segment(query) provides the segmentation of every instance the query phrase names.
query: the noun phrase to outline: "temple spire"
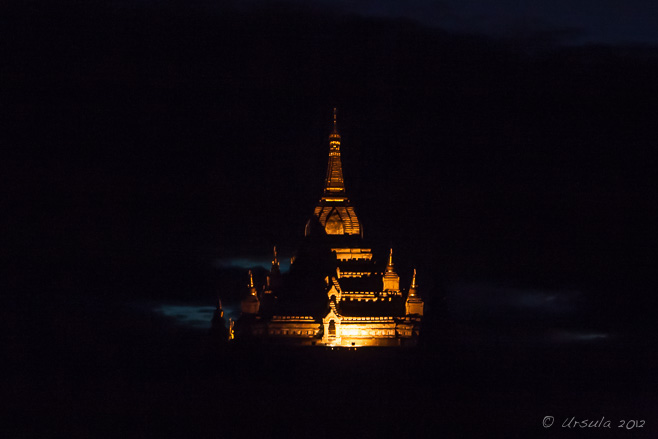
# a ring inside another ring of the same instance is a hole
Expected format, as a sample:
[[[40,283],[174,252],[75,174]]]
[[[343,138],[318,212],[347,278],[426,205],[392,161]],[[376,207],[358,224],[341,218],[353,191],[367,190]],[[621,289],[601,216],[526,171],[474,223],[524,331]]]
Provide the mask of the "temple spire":
[[[393,252],[391,247],[390,249],[389,256],[387,267],[387,272],[394,272],[394,266],[392,256]]]
[[[417,292],[416,277],[416,270],[415,268],[411,284],[405,304],[405,309],[407,315],[423,316],[424,308],[424,302]]]
[[[347,196],[344,182],[341,159],[341,138],[337,128],[337,109],[333,108],[333,129],[329,136],[329,154],[323,193],[314,211],[315,216],[328,235],[362,235],[362,228],[354,209]],[[305,231],[305,237],[312,233],[312,223],[308,221]]]
[[[383,278],[383,286],[384,291],[399,291],[399,277],[395,271],[393,262],[392,257],[392,247],[389,253],[389,257],[387,266]]]
[[[408,294],[408,299],[416,300],[418,297],[417,293],[416,276],[416,269],[414,269],[410,288]]]
[[[253,278],[252,271],[250,270],[248,271],[249,277],[249,282],[248,286],[249,288],[253,288],[254,286],[253,282]]]
[[[257,290],[254,286],[253,279],[253,275],[251,270],[249,270],[249,285],[248,283],[249,292],[247,296],[241,301],[241,309],[243,314],[257,314],[260,306],[260,302],[258,298],[258,294]]]
[[[274,246],[273,251],[273,255],[272,266],[270,271],[273,273],[275,272],[279,272],[280,268],[280,265],[278,259],[278,254],[276,248],[276,246]]]
[[[338,134],[337,127],[337,109],[335,106],[333,109],[333,132],[331,133]]]
[[[330,150],[323,198],[333,198],[337,196],[345,196],[345,191],[340,151],[340,147],[341,137],[337,129],[337,109],[333,108],[333,130],[329,136]]]

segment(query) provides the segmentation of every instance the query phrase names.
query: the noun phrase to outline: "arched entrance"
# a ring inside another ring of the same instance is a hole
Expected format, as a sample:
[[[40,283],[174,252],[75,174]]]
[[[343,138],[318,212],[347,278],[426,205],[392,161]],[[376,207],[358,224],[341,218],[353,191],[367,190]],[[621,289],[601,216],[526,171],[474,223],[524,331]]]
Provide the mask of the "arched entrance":
[[[329,323],[328,330],[328,336],[331,337],[335,338],[336,336],[336,325],[335,320],[332,319]]]

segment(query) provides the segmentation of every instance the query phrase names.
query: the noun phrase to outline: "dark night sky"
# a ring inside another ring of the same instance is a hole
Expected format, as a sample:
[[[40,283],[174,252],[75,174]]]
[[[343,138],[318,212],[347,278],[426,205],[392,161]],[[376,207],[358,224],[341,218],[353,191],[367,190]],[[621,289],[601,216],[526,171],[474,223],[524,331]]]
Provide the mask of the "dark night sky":
[[[335,363],[339,378],[370,391],[355,399],[388,434],[384,405],[395,393],[407,415],[427,409],[405,383],[420,380],[429,402],[454,419],[489,429],[487,414],[520,408],[524,425],[531,425],[547,403],[560,408],[569,400],[576,416],[598,416],[620,406],[631,415],[655,408],[654,350],[646,348],[655,341],[657,219],[658,39],[656,5],[648,1],[480,1],[340,2],[78,1],[60,3],[38,0],[5,2],[0,7],[0,175],[6,209],[2,221],[9,304],[0,310],[1,328],[14,371],[2,385],[10,391],[8,418],[46,412],[45,426],[61,425],[73,411],[90,425],[127,429],[142,424],[142,414],[165,433],[196,431],[218,417],[223,428],[254,402],[238,394],[247,381],[260,409],[276,419],[287,407],[282,398],[317,384],[315,368],[280,357],[278,375],[238,353],[233,366],[221,359],[217,370],[198,358],[199,337],[132,305],[139,300],[213,303],[218,294],[235,301],[244,285],[246,267],[227,268],[217,261],[266,260],[274,244],[284,257],[292,256],[323,185],[332,107],[338,107],[346,187],[377,253],[393,245],[403,283],[416,266],[421,290],[436,315],[451,314],[457,320],[426,319],[427,333],[502,342],[491,351],[466,348],[418,362],[419,376],[409,372],[407,359],[378,363],[371,381],[355,382],[346,364]],[[569,339],[571,327],[627,336],[612,349],[595,347],[573,362],[582,345],[527,354],[514,341],[548,329],[554,340]],[[227,392],[239,399],[227,408],[214,403]],[[308,428],[317,428],[315,406],[307,406]],[[392,376],[382,364],[407,372],[385,386]],[[217,387],[217,372],[228,373],[227,389]],[[495,349],[513,339],[508,358]],[[497,423],[516,423],[516,418],[497,417]],[[436,376],[449,376],[447,391]],[[261,378],[241,381],[249,373]]]
[[[347,187],[376,251],[394,245],[404,282],[415,265],[428,295],[440,297],[442,285],[461,280],[494,281],[581,289],[602,308],[635,325],[649,325],[635,313],[653,307],[656,208],[656,140],[658,136],[658,52],[644,23],[653,16],[642,2],[635,8],[581,2],[525,5],[525,10],[499,3],[495,10],[482,3],[412,3],[405,9],[390,3],[288,3],[258,2],[216,5],[208,2],[71,2],[64,8],[44,1],[6,3],[3,7],[3,185],[16,214],[5,219],[10,235],[9,283],[24,296],[127,298],[137,297],[212,298],[219,293],[234,299],[242,274],[236,271],[226,278],[214,271],[213,261],[240,257],[265,260],[275,244],[286,258],[292,255],[322,187],[332,106],[338,106]]]
[[[494,12],[479,2],[439,7],[420,2],[403,9],[390,3],[359,3],[359,12],[344,2],[334,9],[322,2],[308,4],[256,2],[238,7],[169,2],[107,2],[71,3],[67,9],[44,2],[8,3],[3,14],[5,103],[3,111],[7,150],[2,171],[11,199],[24,215],[8,220],[44,259],[62,245],[86,274],[88,264],[124,273],[126,268],[194,261],[215,256],[266,255],[272,244],[291,254],[322,184],[331,107],[339,106],[347,183],[369,236],[385,247],[392,241],[412,263],[436,267],[449,279],[466,276],[599,281],[600,276],[651,280],[652,231],[656,212],[654,151],[657,136],[657,62],[655,45],[559,45],[546,29],[576,28],[592,42],[643,40],[642,22],[652,16],[640,3],[626,21],[628,29],[596,22],[617,13],[611,4],[598,5],[596,18],[587,13],[595,7],[585,1],[519,10],[502,2]],[[494,36],[476,24],[460,27],[459,33],[443,30],[441,20],[424,23],[418,15],[425,8],[450,15],[488,17],[485,21],[521,20],[534,32]],[[572,9],[574,24],[560,20]]]

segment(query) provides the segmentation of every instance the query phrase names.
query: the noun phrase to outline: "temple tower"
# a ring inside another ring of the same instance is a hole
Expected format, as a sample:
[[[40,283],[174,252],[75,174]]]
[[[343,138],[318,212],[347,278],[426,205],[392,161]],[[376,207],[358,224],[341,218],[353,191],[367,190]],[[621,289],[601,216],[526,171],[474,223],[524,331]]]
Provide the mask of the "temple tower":
[[[272,290],[276,290],[280,286],[281,278],[280,264],[278,259],[278,255],[277,250],[275,245],[273,251],[273,258],[272,263],[268,277],[271,289]]]
[[[243,314],[257,314],[259,310],[260,306],[260,302],[258,298],[258,294],[257,290],[254,286],[253,280],[253,276],[251,270],[249,270],[249,282],[248,286],[249,290],[248,294],[241,302],[241,310]]]
[[[278,292],[280,288],[282,278],[281,275],[276,247],[275,245],[273,252],[273,257],[271,269],[266,277],[266,284],[264,285],[260,300],[260,306],[259,310],[262,314],[267,316],[271,315],[275,307]]]
[[[363,237],[363,228],[347,195],[341,160],[341,138],[337,128],[337,115],[334,107],[333,116],[333,127],[328,138],[329,147],[328,161],[322,194],[313,211],[313,215],[306,224],[305,237],[291,263],[290,273],[281,274],[276,246],[273,252],[272,264],[263,287],[258,296],[250,270],[248,292],[241,304],[242,315],[229,330],[229,338],[234,334],[238,339],[253,340],[261,338],[270,342],[290,343],[311,346],[323,346],[356,348],[368,346],[406,346],[418,343],[424,303],[417,293],[415,271],[408,293],[400,290],[400,279],[393,261],[393,253],[391,248],[385,268],[373,258],[372,249],[367,247]]]
[[[416,270],[414,269],[413,277],[405,305],[406,313],[408,315],[414,315],[423,316],[424,303],[422,299],[418,296],[417,292],[416,281]]]
[[[222,307],[221,299],[219,299],[211,322],[211,326],[210,335],[217,340],[222,342],[226,342],[229,338],[229,332],[226,326],[226,322],[224,318],[224,311]]]
[[[315,209],[314,214],[328,235],[362,235],[362,227],[346,193],[343,175],[341,157],[341,137],[337,130],[337,117],[336,108],[333,110],[333,130],[329,136],[329,154],[327,170],[323,194]]]
[[[393,262],[392,257],[392,247],[390,250],[388,263],[387,266],[386,271],[383,277],[383,291],[395,292],[399,291],[399,277],[395,271]]]

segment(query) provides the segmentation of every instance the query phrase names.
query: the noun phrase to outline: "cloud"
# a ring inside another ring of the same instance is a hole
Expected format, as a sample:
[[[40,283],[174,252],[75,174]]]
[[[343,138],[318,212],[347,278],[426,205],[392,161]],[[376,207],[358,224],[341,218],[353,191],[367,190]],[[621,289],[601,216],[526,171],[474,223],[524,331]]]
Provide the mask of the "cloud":
[[[232,258],[225,258],[217,259],[213,262],[213,266],[217,268],[239,268],[244,269],[263,268],[267,270],[271,269],[272,263],[271,258],[245,257],[236,257]],[[290,265],[289,258],[279,255],[280,270],[284,272],[288,270]]]
[[[498,314],[507,315],[511,312],[518,315],[556,315],[574,312],[581,294],[578,290],[560,289],[554,290],[515,288],[477,283],[455,283],[448,288],[447,302],[452,311],[462,316],[469,316],[481,313],[491,316]]]
[[[532,0],[524,2],[501,0],[494,2],[482,0],[445,0],[441,1],[423,0],[410,0],[403,2],[396,0],[367,0],[359,1],[337,0],[292,0],[284,3],[267,0],[253,0],[247,3],[250,7],[267,5],[272,6],[293,5],[306,11],[343,13],[368,17],[412,20],[424,26],[462,33],[480,34],[496,38],[519,40],[525,39],[527,43],[557,44],[605,43],[612,44],[635,43],[649,43],[658,44],[658,29],[655,25],[658,15],[654,2],[643,0],[628,0],[624,2],[584,0]]]

